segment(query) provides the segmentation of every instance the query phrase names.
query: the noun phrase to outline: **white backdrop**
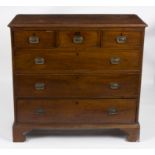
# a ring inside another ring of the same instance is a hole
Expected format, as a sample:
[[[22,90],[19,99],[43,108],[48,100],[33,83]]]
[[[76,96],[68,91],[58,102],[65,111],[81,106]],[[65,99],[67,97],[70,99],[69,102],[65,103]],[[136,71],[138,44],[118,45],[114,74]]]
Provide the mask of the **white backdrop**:
[[[0,78],[0,140],[1,146],[10,147],[16,147],[20,146],[27,147],[33,147],[37,145],[44,147],[89,147],[132,147],[155,147],[155,132],[154,134],[155,126],[155,120],[153,120],[154,116],[155,107],[154,103],[155,99],[155,90],[154,86],[155,78],[155,40],[155,7],[0,7],[0,70],[1,71]],[[63,137],[40,137],[31,139],[23,145],[19,143],[19,145],[11,143],[12,137],[13,110],[12,82],[11,57],[11,45],[9,28],[7,26],[8,24],[16,14],[27,14],[88,14],[126,14],[130,13],[133,14],[137,14],[150,26],[146,28],[145,42],[144,51],[143,72],[142,81],[141,106],[140,111],[141,135],[141,142],[136,144],[126,143],[123,138],[111,137],[86,137],[88,138],[78,137],[71,138]]]

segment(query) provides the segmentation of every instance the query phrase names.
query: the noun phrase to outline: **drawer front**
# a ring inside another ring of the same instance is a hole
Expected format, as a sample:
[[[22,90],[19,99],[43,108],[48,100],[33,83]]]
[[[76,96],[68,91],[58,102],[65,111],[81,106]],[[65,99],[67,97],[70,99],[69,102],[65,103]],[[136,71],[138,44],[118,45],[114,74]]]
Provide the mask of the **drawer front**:
[[[138,96],[139,76],[140,75],[130,75],[126,74],[122,75],[113,74],[109,75],[90,75],[92,76],[84,75],[43,75],[37,74],[39,75],[28,76],[30,75],[17,75],[15,78],[15,95],[21,97],[48,97],[57,98],[61,97],[66,98],[72,98],[70,97],[76,98],[78,97],[85,98],[133,98]]]
[[[101,51],[78,51],[80,52],[72,51],[54,51],[50,50],[52,51],[41,51],[35,52],[31,51],[17,52],[19,53],[15,55],[14,63],[16,72],[19,73],[82,73],[91,72],[102,73],[106,71],[113,70],[122,70],[126,71],[131,70],[139,70],[140,68],[140,52],[135,50],[131,51],[109,51],[105,52]]]
[[[142,32],[136,31],[135,32],[131,31],[130,32],[128,31],[106,31],[104,32],[103,33],[103,47],[110,48],[128,49],[134,48],[142,46]]]
[[[100,31],[60,31],[59,34],[58,41],[59,47],[67,48],[70,47],[100,47],[101,40],[100,39]]]
[[[88,99],[84,100],[61,100],[57,99],[51,100],[40,100],[36,99],[34,100],[19,100],[18,99],[16,109],[17,107],[17,121],[23,123],[92,123],[133,123],[135,122],[136,110],[136,100],[132,99],[102,99],[92,100]]]
[[[55,44],[56,44],[55,37],[55,33],[52,31],[15,31],[14,34],[14,44],[15,48],[35,48],[33,49],[40,48],[54,48]]]

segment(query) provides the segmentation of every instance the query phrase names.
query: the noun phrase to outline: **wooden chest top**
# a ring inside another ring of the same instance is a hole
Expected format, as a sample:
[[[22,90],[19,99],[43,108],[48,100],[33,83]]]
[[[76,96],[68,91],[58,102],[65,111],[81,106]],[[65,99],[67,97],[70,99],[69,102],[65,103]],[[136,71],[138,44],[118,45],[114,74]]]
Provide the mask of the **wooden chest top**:
[[[138,16],[133,14],[134,15],[123,14],[125,15],[119,14],[114,14],[116,15],[110,14],[103,15],[99,14],[84,14],[86,15],[81,14],[59,15],[28,15],[20,14],[22,15],[17,15],[11,22],[9,25],[11,27],[58,27],[99,27],[97,28],[104,27],[145,27],[147,26]]]

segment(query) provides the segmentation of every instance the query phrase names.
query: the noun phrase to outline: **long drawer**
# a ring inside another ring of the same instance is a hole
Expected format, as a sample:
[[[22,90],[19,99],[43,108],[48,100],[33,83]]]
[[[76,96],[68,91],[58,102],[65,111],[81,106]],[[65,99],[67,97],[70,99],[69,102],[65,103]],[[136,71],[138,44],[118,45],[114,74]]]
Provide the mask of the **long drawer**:
[[[92,123],[134,123],[135,121],[136,108],[137,104],[136,105],[136,100],[132,99],[101,99],[93,100],[88,99],[82,100],[77,99],[71,100],[62,100],[58,99],[50,100],[43,100],[39,99],[31,100],[23,100],[21,99],[17,101],[17,121],[21,123]]]
[[[14,59],[15,72],[18,73],[85,73],[87,72],[102,73],[106,71],[113,70],[122,70],[127,71],[131,70],[135,71],[136,70],[140,70],[140,51],[135,50],[129,51],[131,50],[124,51],[126,52],[119,50],[104,50],[106,51],[98,50],[94,51],[94,50],[79,51],[67,50],[39,50],[35,51],[31,50],[26,50],[22,51],[18,51],[15,56]]]
[[[39,74],[37,75],[16,75],[15,82],[15,95],[19,97],[48,97],[57,98],[61,97],[64,98],[97,98],[133,98],[138,96],[139,80],[139,74],[118,74],[120,75],[115,74],[85,75],[87,74],[79,75],[43,75]]]

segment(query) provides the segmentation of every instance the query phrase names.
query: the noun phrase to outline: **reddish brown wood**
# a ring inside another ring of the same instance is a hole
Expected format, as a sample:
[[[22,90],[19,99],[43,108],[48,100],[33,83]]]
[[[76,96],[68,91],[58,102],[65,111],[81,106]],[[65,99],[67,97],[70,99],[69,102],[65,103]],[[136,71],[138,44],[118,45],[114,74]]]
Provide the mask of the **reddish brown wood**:
[[[122,129],[127,135],[127,140],[130,142],[135,142],[140,140],[140,136],[139,138],[140,134],[140,127],[138,126],[134,128],[130,128]]]
[[[139,138],[139,130],[138,117],[141,79],[144,34],[144,30],[147,25],[136,15],[17,15],[9,25],[11,29],[13,72],[15,122],[13,128],[13,142],[26,141],[26,134],[34,130],[65,130],[69,129],[82,131],[86,129],[96,130],[101,129],[121,129],[127,136],[127,141],[137,141]],[[111,64],[111,58],[118,58],[120,62]],[[111,83],[118,84],[118,89],[111,89]],[[118,36],[124,36],[125,41],[119,43]],[[40,64],[36,64],[36,57],[44,61]],[[107,112],[111,108],[113,115],[108,115]],[[29,41],[37,38],[37,42],[30,43]],[[36,83],[38,88],[38,82],[40,91],[36,89]]]
[[[141,37],[142,33],[140,31],[138,32],[139,31],[136,32],[132,31],[134,32],[126,31],[105,31],[103,37],[103,47],[105,48],[126,49],[130,49],[136,47],[142,46],[142,41],[141,39],[142,35]],[[125,36],[127,38],[125,42],[126,43],[122,43],[118,44],[116,40],[117,35],[118,36]]]
[[[107,15],[99,14],[89,14],[85,15],[80,14],[80,15],[73,14],[71,15],[17,15],[9,25],[11,27],[66,27],[87,27],[85,28],[92,27],[116,27],[143,27],[148,26],[136,15],[127,14],[125,15],[121,14],[115,15],[117,14],[105,14]]]
[[[16,91],[15,95],[19,97],[41,97],[62,98],[134,98],[138,96],[138,90],[139,82],[138,84],[139,79],[139,75],[135,74],[131,75],[125,74],[118,74],[112,75],[114,74],[108,74],[104,75],[100,74],[101,75],[17,75],[15,81],[15,87]],[[44,89],[40,90],[35,89],[35,84],[37,83],[41,83],[45,84]],[[118,88],[116,89],[112,89],[111,86],[112,83],[116,83],[119,84]]]
[[[24,142],[26,139],[26,133],[30,131],[25,127],[19,126],[14,124],[13,127],[13,142]]]
[[[30,50],[20,50],[16,52],[15,59],[15,69],[16,73],[24,74],[25,73],[67,73],[100,73],[105,73],[105,71],[135,71],[139,71],[141,66],[140,63],[141,59],[140,58],[141,52],[138,50],[126,50],[128,51],[120,50],[96,50],[89,49],[85,50],[61,50],[56,49],[52,50],[36,50],[38,51]],[[37,58],[43,58],[44,60],[44,64],[35,64],[35,59]],[[118,63],[119,64],[112,64],[111,60],[115,58],[119,58],[120,59]],[[135,61],[132,60],[137,60]]]
[[[38,49],[43,48],[47,49],[49,48],[53,48],[57,45],[54,44],[56,43],[55,38],[55,33],[52,31],[37,31],[33,30],[35,31],[15,31],[13,35],[14,35],[14,48],[23,48]],[[35,44],[29,43],[29,37],[32,37],[30,36],[35,36],[39,38],[39,43],[33,43]]]
[[[78,48],[80,48],[85,47],[83,48],[90,47],[100,47],[100,42],[101,32],[99,31],[87,31],[89,30],[85,31],[78,30],[74,31],[60,31],[58,35],[59,35],[58,42],[58,46],[62,48],[73,47]],[[76,44],[73,42],[73,39],[75,36],[77,32],[82,38],[83,36],[83,40],[82,43]]]
[[[14,135],[13,140],[15,142],[24,142],[26,139],[26,134],[23,133],[28,133],[32,131],[32,128],[35,132],[35,130],[39,129],[39,131],[44,130],[49,130],[52,132],[53,130],[62,131],[78,130],[80,132],[78,132],[79,134],[84,131],[87,130],[91,131],[92,130],[96,132],[98,132],[98,130],[112,129],[118,129],[122,130],[126,135],[127,133],[127,141],[131,142],[135,142],[139,140],[139,125],[138,123],[130,124],[102,124],[104,123],[98,124],[85,124],[87,123],[82,124],[76,123],[57,123],[49,124],[29,123],[15,123],[13,126]]]
[[[17,103],[17,121],[21,123],[75,123],[133,123],[135,122],[136,100],[134,99],[96,99],[92,100],[88,99],[73,99],[71,100],[67,99],[63,100],[58,99],[48,100],[40,99],[36,99],[32,100],[18,100]],[[110,111],[113,107],[117,111],[112,114]]]

